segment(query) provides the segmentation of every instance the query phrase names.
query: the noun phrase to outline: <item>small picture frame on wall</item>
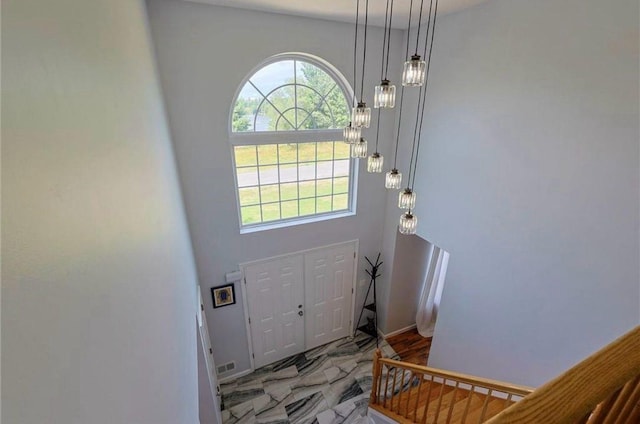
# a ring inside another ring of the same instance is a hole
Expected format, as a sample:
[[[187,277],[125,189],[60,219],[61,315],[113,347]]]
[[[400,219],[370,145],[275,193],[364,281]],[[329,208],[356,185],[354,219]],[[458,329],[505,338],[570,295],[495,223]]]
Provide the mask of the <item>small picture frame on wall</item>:
[[[213,307],[216,308],[231,305],[236,303],[235,294],[234,284],[233,283],[211,288],[212,295],[213,301]]]

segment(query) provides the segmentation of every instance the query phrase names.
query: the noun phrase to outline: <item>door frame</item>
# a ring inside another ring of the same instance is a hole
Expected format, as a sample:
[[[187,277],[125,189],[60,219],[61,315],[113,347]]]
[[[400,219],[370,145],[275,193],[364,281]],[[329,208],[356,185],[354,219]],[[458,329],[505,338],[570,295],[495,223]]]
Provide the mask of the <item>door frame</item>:
[[[217,375],[217,371],[213,354],[211,339],[209,334],[202,293],[202,287],[198,285],[197,295],[198,297],[198,308],[196,316],[197,336],[200,340],[202,349],[202,353],[205,363],[209,385],[212,397],[212,401],[214,409],[214,415],[218,422],[222,423],[221,406],[221,402],[220,381]]]
[[[355,316],[355,300],[357,292],[357,275],[359,256],[359,239],[355,239],[346,241],[308,249],[277,255],[261,259],[239,263],[239,268],[242,274],[242,279],[239,281],[241,288],[245,326],[249,352],[250,367],[250,372],[255,371],[254,354],[251,329],[249,321],[247,294],[246,287],[245,268],[249,266],[297,255],[302,255],[316,251],[339,246],[354,244],[355,256],[353,266],[352,291],[350,325],[351,326],[350,333],[352,338],[353,332],[353,328]],[[304,260],[303,262],[303,276],[304,274]]]

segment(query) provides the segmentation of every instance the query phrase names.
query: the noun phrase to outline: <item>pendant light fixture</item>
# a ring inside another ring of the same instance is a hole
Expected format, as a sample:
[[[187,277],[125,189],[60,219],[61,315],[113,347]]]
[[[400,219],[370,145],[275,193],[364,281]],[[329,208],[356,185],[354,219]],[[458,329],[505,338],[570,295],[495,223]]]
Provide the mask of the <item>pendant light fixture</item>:
[[[365,69],[367,46],[368,15],[369,5],[369,0],[365,0],[365,20],[363,42],[363,50],[362,69],[361,80],[360,99],[355,108],[353,108],[351,120],[353,126],[360,127],[369,128],[371,119],[371,108],[367,107],[366,102],[363,101],[364,87]]]
[[[374,108],[393,108],[395,105],[396,89],[395,85],[391,85],[389,80],[383,79],[381,82],[381,84],[375,87],[374,102]]]
[[[392,170],[386,173],[385,183],[385,187],[388,189],[398,189],[401,187],[402,175],[396,168],[393,168]]]
[[[410,211],[406,211],[408,212],[403,213],[400,219],[399,230],[400,233],[406,235],[412,235],[416,234],[417,228],[417,218]]]
[[[382,173],[384,159],[382,155],[380,153],[376,152],[369,156],[367,169],[369,173]]]
[[[369,128],[371,119],[371,108],[367,107],[366,102],[358,102],[357,107],[353,108],[352,117],[352,125],[358,127]]]
[[[359,8],[360,0],[356,0],[355,34],[354,35],[353,64],[353,88],[352,107],[355,107],[357,103],[355,91],[357,86],[357,57],[358,35],[359,13]],[[353,118],[343,130],[343,139],[345,143],[350,144],[357,143],[361,137],[361,127],[359,126],[353,125]]]
[[[386,4],[384,36],[383,40],[382,57],[381,84],[376,86],[375,85],[374,102],[374,108],[392,108],[395,106],[396,86],[391,84],[388,78],[388,69],[391,34],[391,30],[393,11],[393,0],[387,0]]]
[[[353,144],[357,142],[361,137],[361,127],[353,127],[350,122],[348,126],[343,129],[343,134],[344,142],[348,144]]]
[[[426,63],[418,53],[418,48],[420,36],[420,31],[423,7],[424,0],[421,0],[417,31],[415,53],[411,56],[410,60],[407,60],[404,64],[402,78],[402,85],[412,87],[423,85],[425,78]],[[410,25],[407,31],[410,32]]]
[[[402,209],[406,210],[415,208],[416,200],[416,195],[409,186],[399,193],[398,206],[401,210]]]
[[[405,86],[422,86],[425,76],[426,61],[422,60],[420,55],[412,55],[410,60],[405,62],[404,65],[402,77],[402,84]]]
[[[367,155],[367,141],[363,138],[361,137],[358,143],[353,144],[351,147],[351,157],[354,158],[365,158]]]
[[[399,196],[399,207],[403,209],[409,209],[400,217],[399,230],[402,234],[415,234],[417,230],[417,217],[411,212],[415,207],[416,198],[414,188],[419,153],[426,101],[426,94],[428,85],[428,78],[432,56],[438,5],[438,0],[435,0],[435,7],[433,10],[433,26],[431,26],[431,13],[434,0],[430,0],[429,15],[429,19],[427,25],[427,34],[424,46],[424,55],[426,56],[428,47],[428,59],[426,68],[424,85],[421,87],[418,99],[418,105],[416,115],[416,121],[414,129],[414,137],[409,168],[408,186]],[[430,28],[431,30],[430,45],[429,42]]]

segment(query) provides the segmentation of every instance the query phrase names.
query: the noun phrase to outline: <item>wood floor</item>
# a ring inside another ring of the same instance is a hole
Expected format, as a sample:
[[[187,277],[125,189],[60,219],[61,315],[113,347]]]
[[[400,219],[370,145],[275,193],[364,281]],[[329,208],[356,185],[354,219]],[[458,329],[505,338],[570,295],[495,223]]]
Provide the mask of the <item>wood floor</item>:
[[[426,366],[431,345],[432,339],[431,337],[427,338],[422,337],[418,332],[417,329],[413,329],[406,332],[387,338],[386,340],[403,361]]]

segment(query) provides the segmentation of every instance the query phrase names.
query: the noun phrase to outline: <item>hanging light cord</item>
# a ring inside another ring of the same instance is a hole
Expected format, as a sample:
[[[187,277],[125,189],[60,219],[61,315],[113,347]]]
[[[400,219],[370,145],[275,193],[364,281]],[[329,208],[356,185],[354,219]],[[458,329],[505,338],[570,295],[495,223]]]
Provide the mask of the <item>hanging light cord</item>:
[[[433,23],[429,53],[425,78],[425,91],[422,106],[421,118],[420,123],[420,129],[419,131],[421,136],[423,118],[424,120],[424,112],[426,101],[426,91],[431,61],[431,56],[433,51],[433,47],[435,32],[436,21],[438,5],[438,0],[435,0],[435,8],[433,18]],[[420,146],[420,135],[418,141],[416,152],[416,163],[414,169],[413,179],[411,182],[411,189],[414,186],[417,167],[417,160],[419,152]],[[427,37],[428,39],[428,32]],[[426,45],[426,39],[425,42]]]
[[[354,42],[353,59],[353,97],[352,104],[355,108],[357,102],[356,101],[357,77],[357,55],[358,35],[359,13],[359,8],[360,0],[356,0],[356,7],[355,30]]]
[[[399,140],[400,132],[400,128],[402,120],[402,116],[404,95],[404,85],[402,85],[400,97],[400,104],[397,130],[395,150],[394,159],[394,164],[393,169],[397,169],[397,163]],[[413,3],[413,0],[411,0],[410,3],[409,19],[408,23],[406,48],[405,57],[408,58],[409,46],[409,31],[411,24],[411,19]]]
[[[362,71],[361,80],[360,101],[363,101],[364,84],[365,70],[366,55],[367,47],[367,40],[368,18],[368,14],[369,0],[365,0],[365,22],[363,42],[364,42],[363,54]]]
[[[394,164],[393,169],[397,169],[397,162],[398,152],[399,142],[400,128],[400,124],[402,120],[402,111],[404,90],[404,86],[402,86],[400,96],[400,105],[399,112],[398,127],[397,131],[395,148],[394,159]]]
[[[420,31],[422,19],[423,6],[424,0],[421,0],[419,14],[418,26],[417,31],[416,40],[415,55],[417,55],[418,51],[419,43]],[[408,30],[410,33],[410,26]]]
[[[407,35],[407,40],[406,51],[405,56],[408,61],[409,58],[409,54],[408,56],[409,50],[410,36],[410,32],[412,17],[413,0],[411,0],[410,3],[409,18],[408,22]]]
[[[389,18],[388,33],[386,34],[387,44],[386,57],[386,61],[384,73],[384,79],[388,79],[387,76],[388,76],[389,58],[390,51],[391,35],[391,29],[393,13],[393,8],[394,0],[391,0],[390,7]]]
[[[379,133],[380,126],[381,110],[383,108],[378,108],[377,119],[376,137],[375,148],[375,153],[378,153]]]
[[[384,58],[387,42],[387,27],[389,8],[389,0],[386,1],[385,21],[382,56],[381,73],[381,79],[385,78],[384,77],[385,63],[385,56]],[[383,108],[378,108],[376,131],[375,153],[378,153],[379,137],[380,122],[381,114],[381,109]]]
[[[416,145],[419,141],[421,129],[421,102],[422,104],[422,114],[424,111],[425,98],[424,93],[426,93],[426,88],[424,83],[420,88],[418,97],[418,101],[416,111],[416,116],[413,137],[412,150],[409,168],[409,173],[407,183],[407,187],[412,187],[411,183],[412,169],[414,169],[414,153],[416,150]],[[427,36],[424,45],[423,57],[426,57],[431,21],[431,14],[433,6],[433,0],[430,0],[429,15],[427,25]],[[420,123],[420,132],[419,129],[419,121]],[[417,155],[415,159],[417,163]],[[413,175],[415,175],[414,171]]]
[[[387,49],[387,36],[388,22],[389,4],[389,0],[387,0],[386,3],[385,17],[384,30],[383,42],[382,49],[382,55],[381,76],[381,80],[384,79],[385,73],[384,75],[385,69],[385,56]]]

